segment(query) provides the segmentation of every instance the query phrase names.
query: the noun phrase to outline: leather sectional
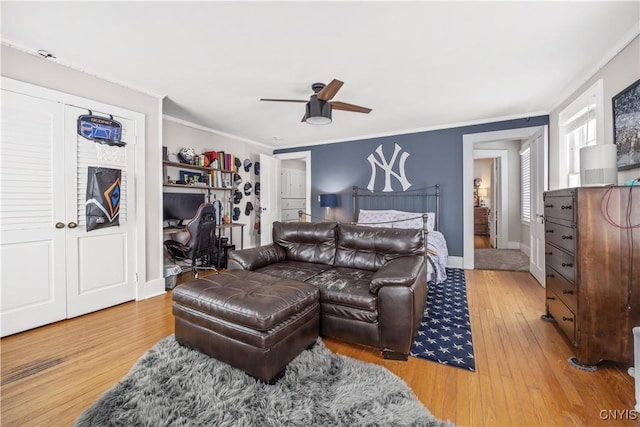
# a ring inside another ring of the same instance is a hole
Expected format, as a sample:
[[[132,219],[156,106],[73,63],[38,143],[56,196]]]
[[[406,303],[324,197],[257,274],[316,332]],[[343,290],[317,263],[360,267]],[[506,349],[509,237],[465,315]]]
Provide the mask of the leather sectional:
[[[309,223],[301,222],[275,222],[273,226],[273,243],[269,245],[231,252],[229,256],[228,270],[247,270],[305,283],[318,287],[320,298],[320,335],[382,349],[384,358],[406,360],[423,314],[427,296],[426,265],[422,230],[366,227],[332,222]]]

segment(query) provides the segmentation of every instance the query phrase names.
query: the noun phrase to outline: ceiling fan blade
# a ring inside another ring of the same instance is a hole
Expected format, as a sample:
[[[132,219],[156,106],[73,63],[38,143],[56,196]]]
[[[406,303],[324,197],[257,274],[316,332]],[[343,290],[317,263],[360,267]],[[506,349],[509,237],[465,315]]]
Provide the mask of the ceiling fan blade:
[[[304,100],[284,99],[277,99],[265,98],[261,98],[260,101],[282,102],[293,102],[304,103],[308,102],[308,100]]]
[[[349,111],[352,112],[369,113],[372,109],[356,105],[346,103],[342,102],[334,101],[335,102],[331,102],[332,109],[339,110]]]
[[[320,100],[324,101],[328,101],[333,98],[344,83],[334,78],[331,82],[318,92],[317,97]]]

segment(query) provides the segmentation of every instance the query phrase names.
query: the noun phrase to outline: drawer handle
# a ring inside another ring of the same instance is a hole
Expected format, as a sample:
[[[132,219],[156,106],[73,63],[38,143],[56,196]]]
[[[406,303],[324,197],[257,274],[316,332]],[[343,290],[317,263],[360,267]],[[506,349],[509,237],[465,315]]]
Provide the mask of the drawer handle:
[[[550,230],[545,230],[546,233],[554,233],[554,230],[552,229],[548,229]]]
[[[562,265],[561,263],[562,267],[573,267],[573,264],[571,263],[562,263]]]
[[[550,274],[552,273],[548,274],[545,276],[548,278],[553,278],[555,277],[554,274]]]
[[[564,240],[572,240],[573,238],[573,236],[569,235],[563,235],[562,238]]]
[[[573,318],[569,317],[567,317],[563,316],[562,319],[563,321],[568,322],[573,322]]]
[[[555,300],[555,297],[551,296],[547,296],[547,300]]]
[[[573,294],[573,291],[571,290],[563,289],[562,293],[565,294]]]
[[[572,205],[562,205],[561,208],[563,210],[567,209],[570,210],[572,209]]]
[[[552,204],[548,204],[543,206],[546,208],[552,208],[555,206]]]

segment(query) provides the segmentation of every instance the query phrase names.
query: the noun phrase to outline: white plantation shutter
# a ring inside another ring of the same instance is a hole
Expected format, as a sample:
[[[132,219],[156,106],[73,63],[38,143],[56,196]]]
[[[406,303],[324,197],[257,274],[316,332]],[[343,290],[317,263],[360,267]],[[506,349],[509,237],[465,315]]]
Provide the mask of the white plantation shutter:
[[[520,153],[521,167],[521,222],[529,223],[531,219],[531,156],[530,147],[526,146]]]
[[[53,115],[43,111],[24,111],[17,109],[4,108],[2,112],[2,142],[0,150],[0,226],[2,231],[49,227],[53,222],[54,207],[53,202],[54,193],[53,182],[53,146],[51,142],[53,129]]]

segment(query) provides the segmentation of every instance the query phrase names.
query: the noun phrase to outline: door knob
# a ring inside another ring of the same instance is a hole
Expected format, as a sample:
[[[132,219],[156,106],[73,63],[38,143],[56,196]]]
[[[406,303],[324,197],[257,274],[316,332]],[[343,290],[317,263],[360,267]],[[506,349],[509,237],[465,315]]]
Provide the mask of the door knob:
[[[61,229],[65,227],[65,224],[61,222],[57,222],[55,225],[55,226],[57,229]]]
[[[67,226],[68,226],[68,228],[72,229],[77,227],[77,223],[73,222],[69,222]]]

